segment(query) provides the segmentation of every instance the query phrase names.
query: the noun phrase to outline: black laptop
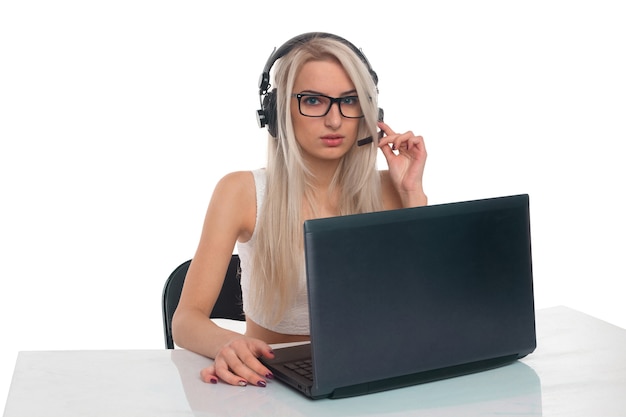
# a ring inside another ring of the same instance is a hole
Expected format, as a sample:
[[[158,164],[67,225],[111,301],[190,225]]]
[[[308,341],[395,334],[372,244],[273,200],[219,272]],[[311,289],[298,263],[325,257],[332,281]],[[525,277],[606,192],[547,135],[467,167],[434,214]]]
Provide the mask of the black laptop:
[[[365,394],[477,372],[508,364],[533,352],[536,346],[528,194],[371,213],[310,220],[304,223],[305,255],[309,297],[311,343],[275,350],[275,360],[263,360],[277,378],[312,398],[339,398]]]

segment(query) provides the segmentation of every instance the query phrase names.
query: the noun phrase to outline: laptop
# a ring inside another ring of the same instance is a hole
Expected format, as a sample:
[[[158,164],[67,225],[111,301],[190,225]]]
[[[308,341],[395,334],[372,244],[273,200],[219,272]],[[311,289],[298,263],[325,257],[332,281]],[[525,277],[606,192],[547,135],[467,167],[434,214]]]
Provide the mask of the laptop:
[[[275,359],[263,361],[278,379],[312,399],[350,397],[473,373],[508,364],[533,352],[536,344],[528,194],[310,220],[304,222],[304,243],[310,315],[310,343],[275,349]]]

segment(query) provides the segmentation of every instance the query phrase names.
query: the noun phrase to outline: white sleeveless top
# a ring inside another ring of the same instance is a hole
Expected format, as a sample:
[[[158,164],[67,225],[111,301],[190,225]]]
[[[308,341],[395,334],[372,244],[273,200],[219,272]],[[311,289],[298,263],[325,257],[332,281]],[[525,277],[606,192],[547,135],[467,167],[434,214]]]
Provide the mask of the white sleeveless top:
[[[270,325],[268,322],[268,315],[263,311],[253,311],[248,302],[250,295],[251,287],[250,282],[251,280],[252,256],[255,249],[256,233],[253,231],[251,238],[245,243],[237,242],[238,253],[240,258],[241,268],[241,280],[243,308],[246,316],[256,323],[270,330],[278,333],[294,335],[309,335],[309,311],[305,271],[303,266],[298,282],[299,287],[296,298],[286,311],[284,318],[277,325]],[[257,207],[256,216],[255,231],[258,223],[266,189],[266,176],[264,168],[252,171],[254,178],[256,189],[256,203]]]

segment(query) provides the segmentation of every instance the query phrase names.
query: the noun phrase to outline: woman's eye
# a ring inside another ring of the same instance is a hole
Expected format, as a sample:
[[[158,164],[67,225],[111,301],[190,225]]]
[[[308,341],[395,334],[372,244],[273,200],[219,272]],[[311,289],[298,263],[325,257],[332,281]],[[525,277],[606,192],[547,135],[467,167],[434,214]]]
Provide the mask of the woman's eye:
[[[308,105],[316,105],[320,103],[320,102],[319,98],[315,97],[306,97],[305,100],[305,104]]]

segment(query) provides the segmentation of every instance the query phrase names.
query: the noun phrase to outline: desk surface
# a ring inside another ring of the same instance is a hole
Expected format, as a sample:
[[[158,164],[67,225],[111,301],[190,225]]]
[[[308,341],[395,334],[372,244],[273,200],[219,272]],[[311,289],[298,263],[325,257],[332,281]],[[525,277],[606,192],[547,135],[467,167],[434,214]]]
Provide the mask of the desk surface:
[[[339,400],[309,400],[278,382],[273,381],[265,388],[205,384],[199,378],[199,370],[208,364],[211,360],[183,350],[127,351],[52,351],[19,353],[4,413],[4,417],[91,416],[344,416],[558,416],[626,416],[626,330],[565,307],[557,307],[537,311],[537,351],[520,361],[497,369],[471,375],[379,393]]]

